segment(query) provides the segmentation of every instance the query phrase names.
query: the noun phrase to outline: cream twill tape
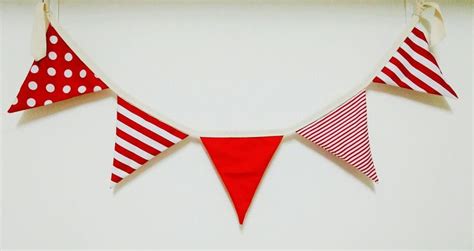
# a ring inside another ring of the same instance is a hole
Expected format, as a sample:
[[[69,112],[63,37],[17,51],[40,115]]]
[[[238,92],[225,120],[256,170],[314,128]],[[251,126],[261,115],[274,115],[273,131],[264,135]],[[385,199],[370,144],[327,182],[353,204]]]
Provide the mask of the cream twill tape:
[[[435,46],[445,35],[445,31],[444,22],[439,5],[435,3],[421,0],[417,0],[415,4],[415,11],[409,23],[391,48],[379,62],[372,72],[363,83],[317,113],[313,114],[306,119],[297,123],[294,125],[285,129],[275,130],[266,130],[246,132],[210,131],[201,132],[187,127],[168,118],[129,95],[106,76],[80,48],[61,27],[58,22],[49,10],[49,1],[39,2],[35,9],[35,21],[32,36],[32,54],[35,60],[39,60],[46,55],[46,29],[49,23],[53,26],[62,37],[75,52],[93,71],[97,76],[101,78],[116,95],[121,97],[139,107],[144,111],[181,131],[186,132],[190,137],[197,138],[204,136],[212,136],[217,137],[221,136],[230,137],[248,137],[266,135],[280,135],[289,136],[295,134],[295,131],[301,128],[309,123],[322,117],[333,110],[353,96],[365,89],[371,84],[374,76],[379,72],[419,21],[427,22],[431,25],[430,30],[430,42]],[[429,19],[426,18],[428,10],[434,10],[433,18]]]

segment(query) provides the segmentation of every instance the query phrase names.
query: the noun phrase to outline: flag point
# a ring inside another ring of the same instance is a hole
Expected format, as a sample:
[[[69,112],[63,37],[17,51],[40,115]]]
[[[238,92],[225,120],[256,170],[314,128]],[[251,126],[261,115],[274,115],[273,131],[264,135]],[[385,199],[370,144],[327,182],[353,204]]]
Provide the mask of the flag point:
[[[284,136],[267,136],[263,137],[234,137],[236,138],[201,137],[203,144],[209,155],[231,199],[237,214],[240,225],[243,225],[246,213],[251,203],[258,186],[267,167],[281,141]]]

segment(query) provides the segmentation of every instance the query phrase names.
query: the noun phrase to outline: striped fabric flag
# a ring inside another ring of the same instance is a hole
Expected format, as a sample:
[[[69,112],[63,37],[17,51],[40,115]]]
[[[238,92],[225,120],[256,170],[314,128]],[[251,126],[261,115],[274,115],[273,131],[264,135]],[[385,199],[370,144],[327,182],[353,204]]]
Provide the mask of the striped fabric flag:
[[[364,90],[359,93],[334,110],[323,117],[315,121],[310,123],[297,131],[298,134],[307,139],[313,143],[347,162],[375,182],[379,182],[376,172],[371,153],[368,133],[367,118],[366,91]]]
[[[421,92],[429,93],[453,98],[457,98],[457,94],[449,84],[444,80],[443,75],[435,58],[429,49],[429,45],[422,25],[416,25],[411,32],[388,62],[372,81],[376,83],[387,84]]]
[[[118,104],[115,150],[111,179],[111,187],[113,187],[123,179],[145,164],[154,157],[166,150],[187,137],[188,135],[159,120],[119,97],[117,97]]]

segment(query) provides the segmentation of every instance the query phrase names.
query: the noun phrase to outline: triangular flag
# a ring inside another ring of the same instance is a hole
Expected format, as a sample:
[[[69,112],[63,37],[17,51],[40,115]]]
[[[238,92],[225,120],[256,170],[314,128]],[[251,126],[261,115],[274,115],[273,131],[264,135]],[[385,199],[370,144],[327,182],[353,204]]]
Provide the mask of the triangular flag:
[[[297,131],[298,134],[314,143],[327,151],[344,160],[349,164],[353,166],[372,180],[378,183],[378,179],[372,158],[371,153],[368,132],[367,121],[366,90],[359,93],[334,110],[323,117],[305,126]]]
[[[46,34],[47,43],[46,48],[47,56],[38,61],[34,61],[27,76],[22,85],[16,99],[15,103],[11,105],[8,111],[10,113],[46,105],[68,99],[89,93],[99,91],[108,88],[106,84],[96,76],[91,70],[76,54],[66,43],[52,25],[49,25]]]
[[[117,121],[116,132],[115,151],[111,179],[111,187],[113,187],[124,178],[142,166],[154,157],[186,138],[188,135],[169,125],[159,120],[128,102],[117,96],[118,107],[117,105]]]
[[[423,28],[420,24],[413,28],[408,36],[383,68],[372,81],[374,82],[396,86],[416,91],[457,98],[457,95],[451,86],[445,81],[441,70],[434,56],[430,51],[430,47]]]
[[[240,224],[243,224],[246,213],[262,177],[274,153],[282,140],[283,136],[270,136],[266,137],[248,137],[226,138],[200,137],[215,167],[231,198],[238,216]]]

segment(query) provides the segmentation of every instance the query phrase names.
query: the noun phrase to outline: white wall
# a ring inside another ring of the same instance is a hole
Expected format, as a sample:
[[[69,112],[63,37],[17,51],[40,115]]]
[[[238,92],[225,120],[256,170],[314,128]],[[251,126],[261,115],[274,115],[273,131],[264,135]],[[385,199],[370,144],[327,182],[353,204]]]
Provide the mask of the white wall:
[[[1,66],[3,247],[10,248],[250,248],[467,248],[471,247],[472,111],[472,8],[467,1],[441,3],[449,35],[436,49],[442,69],[460,96],[459,101],[380,86],[371,87],[368,93],[370,135],[374,158],[381,181],[374,187],[353,170],[322,151],[294,137],[285,140],[276,154],[247,215],[245,227],[240,228],[231,203],[199,141],[191,140],[160,156],[113,194],[108,189],[115,130],[115,98],[109,92],[76,99],[29,112],[6,114],[7,108],[16,95],[30,64],[29,45],[34,1],[8,1],[2,5]],[[289,127],[323,110],[366,80],[403,30],[407,20],[403,1],[187,1],[63,1],[59,5],[59,23],[111,81],[164,116],[204,134],[215,131],[239,134],[267,129],[275,131]]]

